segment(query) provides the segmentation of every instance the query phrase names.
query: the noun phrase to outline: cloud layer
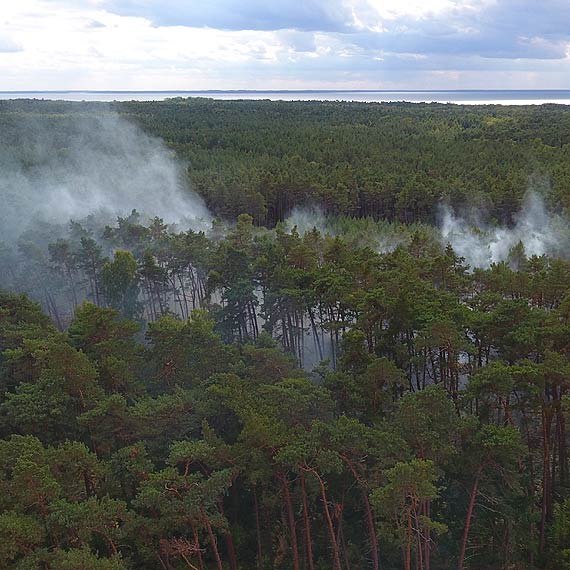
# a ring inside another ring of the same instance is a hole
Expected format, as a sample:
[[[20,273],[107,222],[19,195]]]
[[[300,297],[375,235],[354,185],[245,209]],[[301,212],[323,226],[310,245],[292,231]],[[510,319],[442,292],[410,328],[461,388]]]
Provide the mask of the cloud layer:
[[[293,29],[307,31],[347,31],[352,20],[348,3],[331,0],[327,2],[320,0],[272,0],[249,0],[245,1],[231,0],[194,0],[190,2],[182,2],[178,0],[164,0],[152,3],[142,0],[111,0],[102,4],[109,10],[119,14],[148,18],[155,26],[172,26],[205,27],[227,30],[257,30],[270,31],[282,29]]]
[[[0,89],[168,89],[361,88],[365,89],[502,88],[567,88],[570,75],[570,3],[566,0],[338,0],[96,0],[21,0],[4,6],[0,28]]]

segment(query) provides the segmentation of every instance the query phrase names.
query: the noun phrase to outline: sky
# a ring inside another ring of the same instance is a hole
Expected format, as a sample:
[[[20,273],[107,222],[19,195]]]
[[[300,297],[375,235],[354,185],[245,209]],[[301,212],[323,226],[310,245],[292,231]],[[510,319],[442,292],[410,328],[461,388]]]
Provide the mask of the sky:
[[[173,90],[242,89],[570,89],[570,0],[0,0],[0,90]]]

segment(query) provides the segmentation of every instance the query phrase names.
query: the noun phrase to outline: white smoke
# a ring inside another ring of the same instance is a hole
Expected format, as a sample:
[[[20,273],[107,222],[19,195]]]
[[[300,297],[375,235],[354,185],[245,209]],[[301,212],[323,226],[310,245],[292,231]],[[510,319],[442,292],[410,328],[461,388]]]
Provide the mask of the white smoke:
[[[376,240],[375,249],[379,254],[385,254],[393,252],[397,247],[406,243],[406,239],[402,236],[398,236],[394,234],[395,235],[389,236],[384,236],[380,237]]]
[[[526,196],[521,210],[516,218],[514,227],[493,227],[482,224],[476,220],[470,222],[463,218],[455,215],[453,211],[446,207],[442,208],[440,229],[442,245],[450,244],[458,255],[465,258],[466,262],[473,267],[487,268],[493,263],[507,261],[512,248],[522,242],[527,256],[539,256],[545,254],[558,255],[564,247],[567,239],[564,220],[557,216],[552,216],[547,213],[543,200],[538,194],[529,192]]]
[[[66,223],[71,219],[81,219],[92,214],[111,220],[118,215],[125,216],[135,209],[144,216],[158,216],[170,223],[176,223],[197,229],[205,229],[211,218],[201,198],[187,187],[183,170],[174,157],[161,141],[147,135],[140,129],[115,113],[105,112],[96,115],[74,115],[66,116],[50,128],[38,121],[27,121],[17,133],[17,148],[11,149],[7,141],[0,141],[0,239],[10,241],[38,222]]]
[[[380,222],[369,219],[327,216],[319,206],[298,206],[294,208],[284,222],[285,231],[289,233],[296,227],[298,233],[302,236],[316,228],[321,235],[334,237],[341,236],[349,243],[359,248],[368,247],[382,254],[393,252],[398,246],[407,243],[407,233],[400,228],[388,222]]]
[[[298,232],[301,236],[311,231],[316,228],[323,235],[327,234],[331,235],[332,231],[329,225],[326,217],[322,209],[317,206],[311,207],[295,207],[291,212],[289,216],[284,222],[285,230],[290,233],[296,227]]]

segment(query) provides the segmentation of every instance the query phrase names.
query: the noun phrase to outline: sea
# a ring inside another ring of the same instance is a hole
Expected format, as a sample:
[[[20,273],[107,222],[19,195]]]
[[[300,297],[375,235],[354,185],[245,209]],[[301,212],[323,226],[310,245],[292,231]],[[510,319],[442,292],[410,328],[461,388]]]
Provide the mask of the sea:
[[[190,91],[95,91],[91,90],[81,91],[76,90],[62,91],[0,91],[0,100],[15,99],[64,100],[69,101],[161,101],[172,98],[198,97],[225,100],[326,101],[396,102],[458,104],[469,105],[528,105],[555,104],[570,105],[570,89],[568,90],[451,90],[431,91],[343,90],[212,90]]]

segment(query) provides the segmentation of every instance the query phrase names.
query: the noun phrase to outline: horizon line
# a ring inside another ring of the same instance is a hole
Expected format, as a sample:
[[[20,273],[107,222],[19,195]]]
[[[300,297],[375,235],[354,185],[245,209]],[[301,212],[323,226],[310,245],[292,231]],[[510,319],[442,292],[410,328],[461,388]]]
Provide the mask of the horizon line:
[[[136,93],[464,93],[474,92],[497,93],[519,92],[523,93],[544,92],[570,92],[570,88],[528,89],[416,89],[187,89],[165,90],[155,89],[133,90],[111,89],[48,89],[18,90],[0,90],[0,94],[23,93],[27,94],[44,93],[121,93],[125,94]]]

